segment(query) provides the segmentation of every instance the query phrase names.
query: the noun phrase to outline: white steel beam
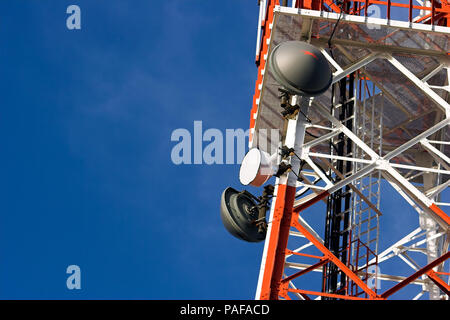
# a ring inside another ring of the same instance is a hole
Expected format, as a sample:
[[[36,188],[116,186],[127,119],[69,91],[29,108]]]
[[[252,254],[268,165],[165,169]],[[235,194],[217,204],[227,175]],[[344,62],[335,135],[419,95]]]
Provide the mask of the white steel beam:
[[[348,157],[342,156],[333,155],[320,153],[311,152],[307,152],[308,156],[313,157],[324,158],[336,160],[341,160],[354,162],[361,163],[370,164],[374,162],[371,160],[361,159]]]
[[[320,137],[306,143],[303,146],[304,149],[308,149],[321,143],[330,139],[334,137],[340,133],[340,130],[334,130]]]
[[[419,215],[422,214],[423,214],[423,210],[418,206],[416,204],[400,187],[391,177],[383,172],[382,171],[382,175],[397,192],[405,199],[410,206],[414,208]]]
[[[304,155],[303,157],[302,155],[302,159],[306,161],[309,165],[319,176],[326,184],[328,188],[332,187],[333,185],[333,184],[326,176],[322,171],[311,159],[308,155]]]
[[[330,63],[336,69],[338,73],[344,71],[340,66],[328,53],[325,48],[320,48],[320,50],[325,57]]]
[[[389,163],[391,167],[396,168],[406,169],[416,171],[422,171],[426,173],[436,173],[449,175],[450,173],[450,171],[448,170],[435,169],[430,167],[423,167],[408,165],[393,163]]]
[[[333,84],[339,81],[348,75],[354,72],[368,64],[379,57],[381,55],[375,51],[367,56],[356,62],[349,67],[344,70],[335,72],[333,75],[333,78],[332,82]],[[333,60],[330,56],[329,59]]]
[[[445,221],[444,221],[432,210],[430,208],[434,203],[406,179],[399,173],[393,168],[386,164],[385,171],[398,185],[403,191],[407,194],[421,207],[424,212],[441,226],[444,230],[448,230],[450,228]]]
[[[395,243],[378,255],[378,263],[380,263],[396,255],[393,253],[395,249],[404,244],[408,242],[412,241],[412,239],[422,231],[421,228],[418,228],[413,231]],[[374,258],[369,261],[369,265],[375,262],[377,258]]]
[[[261,31],[262,23],[265,19],[266,14],[267,0],[261,0],[259,3],[260,8],[259,9],[258,25],[257,36],[256,51],[255,55],[257,59],[261,49],[261,39],[262,33]]]
[[[444,66],[443,64],[439,64],[439,65],[424,77],[420,80],[423,82],[426,82],[440,71]]]
[[[409,30],[426,31],[432,33],[441,33],[448,34],[448,27],[418,23],[412,23],[408,21],[399,21],[399,20],[379,18],[353,15],[349,14],[343,14],[332,12],[320,11],[314,10],[293,8],[291,7],[275,6],[274,12],[278,12],[320,19],[327,21],[334,22],[338,20],[365,25],[369,24],[389,27],[393,27],[405,30]]]
[[[424,139],[420,140],[420,142],[425,149],[432,154],[435,154],[438,158],[443,160],[446,162],[440,162],[443,166],[450,170],[450,158],[448,157],[443,153],[432,145],[431,145],[427,139]]]
[[[392,179],[396,181],[397,185],[407,194],[432,218],[446,230],[450,227],[430,208],[434,204],[433,201],[428,198],[398,172],[391,165],[388,161],[425,138],[444,127],[450,123],[450,117],[449,117],[430,128],[396,149],[392,151],[382,158],[366,144],[360,139],[356,135],[333,116],[329,112],[322,104],[315,100],[316,109],[322,116],[331,121],[334,126],[339,129],[374,160],[374,163],[368,166],[359,172],[335,184],[328,192],[332,193],[349,183],[348,178],[355,180],[355,176],[364,172],[364,175],[370,172],[376,168],[380,169],[386,172]]]
[[[385,161],[386,160],[390,160],[421,141],[421,140],[426,138],[436,132],[450,124],[450,116],[427,130],[423,132],[407,142],[390,152],[384,156]]]
[[[418,269],[418,267],[403,254],[401,253],[398,254],[398,255],[401,260],[403,261],[414,270],[417,271]]]
[[[401,276],[383,274],[377,274],[377,279],[384,281],[401,282],[407,278],[403,276]],[[298,270],[303,270],[307,268],[312,266],[313,265],[303,263],[293,262],[286,262],[285,265],[288,268],[290,268]],[[413,281],[409,284],[421,285],[421,286],[425,284],[425,281],[422,279],[417,279]],[[323,271],[323,267],[319,267],[311,271],[314,272],[318,272],[322,273]],[[362,276],[362,272],[357,273]]]
[[[448,120],[450,117],[450,105],[440,96],[434,91],[425,83],[418,78],[390,54],[386,54],[387,60],[402,73],[413,83],[425,94],[437,104],[445,113]]]
[[[429,143],[436,144],[450,145],[450,141],[440,141],[432,140],[428,140]]]
[[[418,293],[412,300],[417,300],[421,297],[422,297],[425,292],[426,291],[422,291]]]
[[[370,160],[354,158],[334,155],[326,154],[321,153],[307,152],[308,156],[312,157],[325,158],[339,160],[349,161],[359,163],[364,163],[369,164],[374,162]],[[450,175],[450,169],[448,170],[443,170],[426,167],[422,167],[402,164],[392,163],[389,164],[393,167],[407,169],[415,171],[422,171],[430,173],[437,173]]]
[[[335,127],[340,130],[348,137],[359,147],[365,152],[374,160],[379,158],[379,155],[368,146],[358,137],[350,130],[344,125],[340,121],[330,114],[326,107],[325,107],[320,103],[316,100],[314,100],[315,107],[317,105],[316,111],[322,115],[323,117],[332,122]]]
[[[439,194],[443,191],[448,187],[450,186],[450,179],[446,181],[446,182],[434,187],[430,189],[425,191],[426,196],[432,198]],[[442,203],[436,203],[436,205],[442,205]],[[444,205],[446,205],[445,203]]]

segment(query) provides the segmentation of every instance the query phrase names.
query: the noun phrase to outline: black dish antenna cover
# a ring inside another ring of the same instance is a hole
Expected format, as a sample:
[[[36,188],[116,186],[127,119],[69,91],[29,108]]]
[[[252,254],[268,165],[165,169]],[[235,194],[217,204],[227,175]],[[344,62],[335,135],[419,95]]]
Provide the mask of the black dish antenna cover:
[[[221,199],[221,218],[224,225],[230,234],[241,240],[252,242],[259,242],[265,239],[266,233],[258,233],[258,226],[254,223],[258,215],[257,210],[250,210],[257,205],[250,196],[240,192],[230,187],[228,187],[223,193]]]
[[[332,71],[326,58],[317,47],[302,41],[287,41],[279,44],[273,49],[270,55],[268,63],[273,76],[278,83],[290,92],[296,94],[309,97],[320,95],[330,87],[332,80]]]

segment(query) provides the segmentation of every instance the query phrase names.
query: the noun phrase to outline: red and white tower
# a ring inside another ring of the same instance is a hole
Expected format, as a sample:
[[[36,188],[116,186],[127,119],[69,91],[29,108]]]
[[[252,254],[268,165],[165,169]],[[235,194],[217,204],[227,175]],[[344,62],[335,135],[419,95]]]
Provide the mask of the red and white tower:
[[[410,298],[448,299],[450,290],[448,265],[450,218],[445,208],[449,206],[448,188],[450,184],[450,0],[413,1],[369,0],[346,1],[316,0],[260,0],[256,56],[258,72],[250,121],[250,147],[257,147],[269,154],[281,145],[293,149],[296,156],[289,158],[291,169],[276,178],[255,299],[393,299],[398,291],[408,285],[416,291]],[[281,115],[279,87],[267,65],[269,56],[276,45],[293,40],[308,42],[321,50],[332,68],[332,85],[326,92],[313,98],[300,98],[307,111],[298,113],[295,118],[287,119]],[[383,193],[396,191],[418,213],[410,218],[417,226],[404,234],[398,234],[393,244],[382,241],[386,230],[379,226],[381,220],[397,213],[393,211],[380,212]],[[311,206],[323,206],[325,214],[318,218],[307,214]],[[383,265],[402,264],[398,271],[409,269],[408,273],[396,274]],[[375,286],[381,280],[385,289]],[[382,185],[391,189],[381,192]]]

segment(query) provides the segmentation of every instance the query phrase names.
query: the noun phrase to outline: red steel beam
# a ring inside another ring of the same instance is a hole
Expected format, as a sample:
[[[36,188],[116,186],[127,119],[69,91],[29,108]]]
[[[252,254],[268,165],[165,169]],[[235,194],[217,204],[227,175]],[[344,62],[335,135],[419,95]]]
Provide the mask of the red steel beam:
[[[443,292],[449,296],[450,296],[450,286],[439,277],[435,271],[431,270],[429,270],[426,274]]]
[[[434,203],[428,208],[430,209],[439,216],[442,220],[446,222],[447,225],[450,225],[450,216],[449,216],[441,209],[435,204]]]
[[[294,207],[293,212],[296,213],[300,212],[301,211],[318,202],[324,198],[330,195],[330,193],[329,192],[325,190],[320,193],[318,193],[315,197],[296,207]]]
[[[420,269],[416,272],[399,283],[382,294],[381,295],[382,298],[386,298],[390,296],[404,287],[416,279],[424,274],[428,274],[429,271],[436,266],[442,263],[450,257],[450,252],[447,252],[447,253],[440,257],[435,260],[426,266]]]
[[[256,63],[258,67],[258,74],[257,79],[255,83],[255,92],[253,97],[253,101],[252,108],[250,114],[250,124],[249,141],[252,141],[253,137],[252,129],[256,128],[255,127],[256,121],[255,116],[257,112],[258,108],[257,100],[260,99],[261,95],[260,85],[262,85],[263,77],[262,70],[264,70],[266,66],[266,60],[264,59],[264,55],[268,54],[268,43],[267,43],[271,36],[271,31],[270,25],[273,21],[274,17],[274,7],[279,4],[279,0],[269,0],[267,7],[266,16],[262,22],[263,27],[261,37],[261,43],[260,52],[257,53],[256,59]],[[262,28],[259,25],[258,28]]]
[[[328,297],[335,298],[350,300],[368,300],[370,299],[360,297],[350,296],[335,294],[321,292],[311,291],[309,290],[293,289],[290,288],[286,290],[289,292],[295,292],[301,294],[308,294],[312,295]]]
[[[279,295],[288,298],[286,285],[290,280],[306,273],[328,262],[332,262],[341,270],[372,299],[384,299],[402,288],[422,274],[427,274],[438,287],[448,294],[449,286],[431,269],[435,266],[448,258],[448,253],[430,264],[379,296],[373,291],[354,273],[298,222],[298,212],[303,210],[330,195],[328,191],[323,191],[309,201],[293,209],[293,204],[295,192],[295,187],[279,185],[272,226],[275,235],[269,239],[268,251],[268,255],[266,259],[260,298],[265,299],[277,299]],[[306,269],[296,273],[282,280],[289,232],[291,226],[295,227],[324,254],[323,260],[316,264]],[[251,113],[250,127],[254,128],[255,122],[254,115],[257,110],[256,100],[261,96],[259,86],[262,82],[262,76],[261,72],[266,66],[266,61],[260,58],[269,51],[267,41],[270,37],[271,30],[268,22],[272,22],[274,17],[273,7],[279,4],[279,0],[269,0],[266,17],[262,24],[263,28],[262,43],[261,49],[257,58],[258,70],[253,106]],[[299,7],[309,7],[316,10],[322,8],[322,3],[326,3],[336,12],[340,12],[340,8],[330,0],[307,0],[300,3]],[[353,296],[347,296],[294,289],[287,290],[298,293],[306,299],[310,299],[307,294],[318,295],[346,299],[361,299]],[[412,20],[412,8],[418,9],[410,3],[404,4],[393,3],[389,0],[385,3],[381,1],[367,0],[355,0],[358,2],[387,4],[389,12],[391,6],[405,7],[410,9],[409,19]],[[437,206],[433,205],[429,208],[449,224],[449,217]],[[449,12],[450,6],[443,8],[423,8],[427,9],[433,9],[437,12]]]
[[[296,188],[285,184],[279,184],[277,187],[277,192],[275,200],[275,205],[271,225],[270,235],[264,240],[268,242],[267,255],[265,259],[265,263],[262,278],[261,290],[259,299],[263,300],[274,299],[278,299],[279,284],[283,275],[285,257],[285,253],[289,236],[290,223],[292,212],[293,204],[295,197]]]
[[[284,208],[278,208],[282,213],[279,230],[275,255],[275,259],[273,269],[271,280],[271,284],[270,299],[274,300],[278,298],[279,288],[281,280],[283,275],[286,253],[287,243],[288,243],[293,204],[295,199],[296,187],[286,185],[286,189],[284,203]]]
[[[298,222],[298,213],[292,214],[292,220],[291,224],[300,232],[319,250],[333,263],[361,288],[365,292],[368,294],[371,299],[376,299],[380,297],[372,290],[353,272],[329,250],[305,228]]]
[[[329,260],[325,258],[322,259],[322,260],[315,264],[305,269],[293,274],[292,275],[285,278],[280,282],[285,283],[286,283],[292,280],[309,272],[315,269],[320,267],[325,264],[329,262]]]

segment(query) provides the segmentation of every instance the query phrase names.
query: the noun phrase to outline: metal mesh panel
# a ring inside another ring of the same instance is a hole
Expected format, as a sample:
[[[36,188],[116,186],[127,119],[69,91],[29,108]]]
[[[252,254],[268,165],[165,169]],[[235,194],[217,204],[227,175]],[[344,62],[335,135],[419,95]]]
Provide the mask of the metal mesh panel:
[[[333,42],[336,46],[333,52],[335,60],[344,68],[373,52],[383,49],[393,49],[393,56],[419,79],[439,65],[439,55],[445,55],[450,49],[450,38],[448,34],[402,29],[391,27],[370,25],[341,21],[334,35]],[[368,64],[362,71],[383,91],[383,95],[377,95],[368,99],[375,99],[375,105],[384,104],[383,125],[383,139],[384,151],[387,152],[403,144],[413,137],[434,125],[442,115],[442,111],[435,102],[415,87],[413,83],[386,60],[379,58]],[[278,12],[276,16],[269,51],[280,42],[292,40],[301,40],[311,29],[311,42],[317,46],[327,48],[327,40],[336,21],[327,21],[321,18],[298,15],[283,14]],[[260,135],[256,145],[269,152],[278,146],[280,134],[275,135],[276,141],[272,140],[270,129],[283,129],[284,121],[280,113],[278,86],[269,69],[266,67],[255,127],[255,136]],[[398,161],[409,162],[421,147],[414,146],[398,157]],[[431,85],[445,85],[446,80],[445,72],[439,72],[430,81]],[[331,89],[315,99],[324,106],[330,106]],[[309,116],[313,122],[326,125],[327,123],[311,109]],[[438,94],[446,99],[448,94],[442,89]],[[312,133],[321,134],[319,130],[313,128]],[[411,53],[394,53],[396,51],[411,51]],[[447,154],[450,150],[450,146],[443,148]],[[450,139],[450,130],[447,130],[446,137]],[[267,134],[268,142],[261,143]],[[307,136],[307,141],[312,138]]]

